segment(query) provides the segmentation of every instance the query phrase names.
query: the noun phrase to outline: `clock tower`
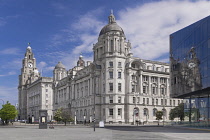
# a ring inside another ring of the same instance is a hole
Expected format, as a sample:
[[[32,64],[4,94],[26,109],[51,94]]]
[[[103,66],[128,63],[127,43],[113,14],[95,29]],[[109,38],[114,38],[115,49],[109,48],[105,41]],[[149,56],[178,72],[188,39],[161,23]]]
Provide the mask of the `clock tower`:
[[[18,88],[19,104],[19,118],[17,119],[27,119],[27,86],[36,80],[40,77],[40,73],[38,71],[36,67],[36,58],[35,60],[34,55],[30,46],[30,43],[28,43],[28,47],[27,47],[24,59],[22,61],[21,75],[19,75],[19,84]]]

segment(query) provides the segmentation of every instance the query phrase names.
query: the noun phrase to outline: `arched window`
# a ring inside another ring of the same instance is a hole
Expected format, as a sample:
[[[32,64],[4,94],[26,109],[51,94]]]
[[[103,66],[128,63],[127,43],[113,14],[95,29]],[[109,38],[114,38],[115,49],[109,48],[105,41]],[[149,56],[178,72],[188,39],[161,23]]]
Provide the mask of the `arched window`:
[[[155,107],[153,110],[153,116],[156,116],[157,109]]]
[[[146,108],[144,108],[143,113],[144,116],[148,116],[148,109]]]

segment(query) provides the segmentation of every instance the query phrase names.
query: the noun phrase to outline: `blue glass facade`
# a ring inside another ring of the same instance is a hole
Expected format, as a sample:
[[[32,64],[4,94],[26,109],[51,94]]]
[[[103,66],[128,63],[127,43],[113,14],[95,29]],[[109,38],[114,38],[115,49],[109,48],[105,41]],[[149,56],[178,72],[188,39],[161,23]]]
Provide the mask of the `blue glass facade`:
[[[209,97],[210,91],[210,16],[205,18],[174,33],[170,35],[170,55],[171,77],[171,93],[172,97],[184,98],[185,120],[189,120],[191,122],[202,122],[208,126],[210,118],[210,101]]]

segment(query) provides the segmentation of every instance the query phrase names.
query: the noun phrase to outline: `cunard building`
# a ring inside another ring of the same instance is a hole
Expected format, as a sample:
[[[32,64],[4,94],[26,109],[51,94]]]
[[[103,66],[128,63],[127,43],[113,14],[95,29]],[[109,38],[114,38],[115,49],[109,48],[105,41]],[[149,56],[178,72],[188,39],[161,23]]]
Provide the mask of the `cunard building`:
[[[43,78],[39,76],[39,78],[33,82],[26,83],[27,79],[32,76],[36,69],[29,66],[30,61],[27,55],[27,63],[24,63],[23,68],[28,70],[29,72],[24,80],[26,80],[24,84],[20,83],[19,101],[21,104],[23,96],[27,104],[32,106],[24,106],[24,108],[28,108],[26,115],[36,115],[35,118],[38,118],[37,114],[33,113],[43,108],[49,110],[48,119],[53,119],[53,114],[57,109],[62,108],[69,110],[74,117],[76,121],[93,121],[93,117],[98,121],[104,120],[107,123],[132,123],[137,121],[146,122],[152,122],[156,121],[155,112],[161,109],[164,113],[164,121],[169,120],[169,114],[170,110],[179,104],[182,100],[170,98],[169,73],[169,64],[160,62],[141,59],[133,56],[131,52],[132,47],[130,42],[126,40],[125,34],[122,28],[115,22],[115,16],[111,13],[108,19],[108,24],[102,28],[99,34],[98,41],[93,46],[93,51],[94,55],[93,62],[85,61],[82,55],[80,55],[77,64],[74,68],[67,70],[61,61],[54,67],[52,81],[48,83],[44,81],[37,81]],[[21,75],[20,80],[24,77]],[[37,88],[42,85],[42,88]],[[53,110],[51,107],[53,104]]]

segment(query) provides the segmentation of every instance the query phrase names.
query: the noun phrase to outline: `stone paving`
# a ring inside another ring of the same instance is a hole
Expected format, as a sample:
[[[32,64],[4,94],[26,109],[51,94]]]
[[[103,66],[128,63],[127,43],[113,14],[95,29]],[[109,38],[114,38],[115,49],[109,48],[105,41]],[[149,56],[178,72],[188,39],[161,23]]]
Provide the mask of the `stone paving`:
[[[0,140],[169,140],[167,139],[174,140],[205,140],[210,139],[210,130],[196,130],[187,128],[177,127],[172,127],[142,126],[120,125],[105,125],[105,128],[99,128],[97,127],[94,133],[92,126],[75,125],[77,126],[71,125],[66,126],[60,125],[55,125],[53,129],[38,129],[38,125],[20,124],[22,125],[4,126],[0,126]]]

